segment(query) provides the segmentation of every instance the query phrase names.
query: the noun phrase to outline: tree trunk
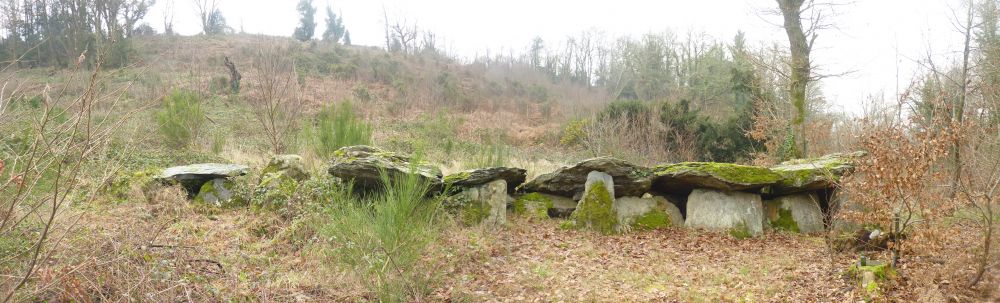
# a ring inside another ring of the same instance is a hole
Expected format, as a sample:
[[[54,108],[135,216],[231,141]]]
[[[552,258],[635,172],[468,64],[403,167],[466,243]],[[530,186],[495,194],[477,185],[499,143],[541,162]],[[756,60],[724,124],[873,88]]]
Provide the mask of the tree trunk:
[[[969,5],[965,29],[965,37],[963,53],[963,62],[960,87],[960,93],[952,109],[952,125],[959,125],[963,123],[964,117],[964,107],[968,89],[969,75],[970,47],[972,35],[973,25],[974,0],[970,0]],[[957,139],[953,142],[951,150],[951,159],[953,171],[950,189],[950,197],[954,198],[962,173],[961,146],[961,140]]]
[[[777,0],[784,19],[784,27],[789,40],[791,59],[791,71],[788,91],[790,100],[794,107],[794,115],[791,124],[794,134],[795,145],[799,147],[799,155],[792,155],[792,157],[799,157],[807,155],[807,142],[805,134],[805,123],[807,106],[806,93],[807,87],[810,80],[811,68],[810,58],[809,58],[811,46],[807,38],[801,22],[801,10],[805,0]]]
[[[240,87],[241,75],[238,71],[233,62],[226,56],[224,59],[224,64],[229,71],[230,75],[230,85],[231,93],[235,94],[239,93]]]

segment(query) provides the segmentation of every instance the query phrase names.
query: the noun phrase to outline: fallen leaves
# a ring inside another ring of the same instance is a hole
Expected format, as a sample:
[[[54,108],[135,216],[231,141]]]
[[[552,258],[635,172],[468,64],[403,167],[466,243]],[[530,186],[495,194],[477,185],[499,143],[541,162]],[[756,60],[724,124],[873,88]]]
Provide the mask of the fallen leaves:
[[[607,301],[625,302],[642,301],[667,302],[698,301],[840,301],[849,300],[851,294],[840,291],[850,286],[840,276],[840,270],[851,262],[850,258],[835,259],[832,265],[823,243],[808,236],[771,234],[759,239],[737,240],[724,234],[695,232],[681,229],[607,236],[581,231],[557,229],[558,222],[528,222],[515,219],[506,230],[497,231],[490,239],[494,245],[509,248],[482,260],[460,267],[458,275],[472,280],[447,279],[441,282],[448,293],[437,293],[433,296],[441,299],[470,298],[474,301],[548,302]]]

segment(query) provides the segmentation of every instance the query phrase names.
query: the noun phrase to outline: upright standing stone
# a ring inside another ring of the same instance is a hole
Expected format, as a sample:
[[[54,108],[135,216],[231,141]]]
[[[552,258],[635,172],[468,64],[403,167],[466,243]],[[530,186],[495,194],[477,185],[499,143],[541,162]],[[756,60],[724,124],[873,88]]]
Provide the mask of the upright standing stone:
[[[684,222],[682,214],[677,206],[660,196],[655,196],[646,198],[628,197],[616,198],[614,206],[619,226],[618,231],[639,230],[648,230],[683,226]]]
[[[467,188],[455,196],[451,197],[449,203],[456,207],[452,208],[457,212],[462,222],[468,225],[482,224],[492,226],[502,226],[506,224],[506,211],[508,203],[511,199],[507,192],[507,183],[502,178],[479,186],[471,187]]]
[[[588,174],[585,186],[585,191],[583,197],[570,217],[575,223],[576,227],[589,229],[601,232],[606,234],[615,233],[617,225],[617,216],[614,209],[614,184],[612,176],[602,172],[597,171],[593,171]]]
[[[804,193],[786,196],[781,196],[764,202],[764,209],[770,227],[794,232],[809,233],[820,232],[824,230],[823,215],[818,203],[818,198],[816,194],[808,193]]]
[[[741,230],[753,235],[760,235],[763,231],[763,208],[760,195],[751,193],[742,192],[702,189],[694,189],[688,197],[686,225],[693,228],[702,228],[716,230]]]

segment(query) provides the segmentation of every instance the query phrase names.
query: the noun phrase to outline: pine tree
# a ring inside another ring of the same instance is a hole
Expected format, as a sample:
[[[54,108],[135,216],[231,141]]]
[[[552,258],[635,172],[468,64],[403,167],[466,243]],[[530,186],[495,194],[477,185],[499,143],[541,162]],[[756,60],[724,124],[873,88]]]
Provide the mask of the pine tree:
[[[326,10],[327,17],[326,20],[326,29],[323,34],[323,41],[330,41],[334,43],[339,43],[343,42],[345,44],[350,45],[349,36],[346,29],[343,24],[342,18],[333,12],[331,7],[327,5]]]
[[[316,25],[315,16],[316,9],[312,4],[312,0],[300,0],[297,7],[300,15],[300,25],[294,31],[293,37],[303,42],[311,39],[314,35]]]
[[[344,37],[343,39],[344,45],[348,45],[348,46],[352,45],[349,31],[345,31]]]

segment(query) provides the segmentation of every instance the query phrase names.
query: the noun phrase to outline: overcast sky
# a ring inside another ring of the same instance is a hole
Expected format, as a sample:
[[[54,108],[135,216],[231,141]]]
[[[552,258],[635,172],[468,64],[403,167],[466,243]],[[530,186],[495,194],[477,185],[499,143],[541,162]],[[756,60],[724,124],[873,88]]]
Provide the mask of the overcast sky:
[[[389,12],[390,18],[404,18],[417,23],[420,29],[435,32],[449,52],[467,58],[491,52],[522,52],[535,35],[553,43],[592,28],[605,33],[610,37],[637,36],[651,32],[673,31],[679,35],[697,31],[720,41],[730,41],[737,31],[744,30],[751,45],[787,44],[787,39],[780,25],[780,17],[765,12],[776,7],[775,0],[617,0],[611,1],[533,0],[476,1],[468,0],[317,0],[317,36],[323,31],[324,7],[328,4],[341,13],[355,45],[383,45],[382,21],[383,6]],[[961,48],[962,36],[953,24],[955,10],[961,10],[962,0],[857,0],[836,7],[837,15],[829,20],[836,28],[820,32],[812,61],[826,74],[850,73],[845,76],[823,80],[823,91],[837,109],[857,113],[867,96],[876,95],[893,100],[898,87],[905,87],[920,71],[918,61],[931,53],[942,64],[954,58]],[[297,24],[296,0],[221,0],[220,7],[231,27],[251,33],[290,36]],[[186,36],[200,33],[193,0],[159,0],[145,20],[162,31],[164,10],[172,1],[175,31]]]

